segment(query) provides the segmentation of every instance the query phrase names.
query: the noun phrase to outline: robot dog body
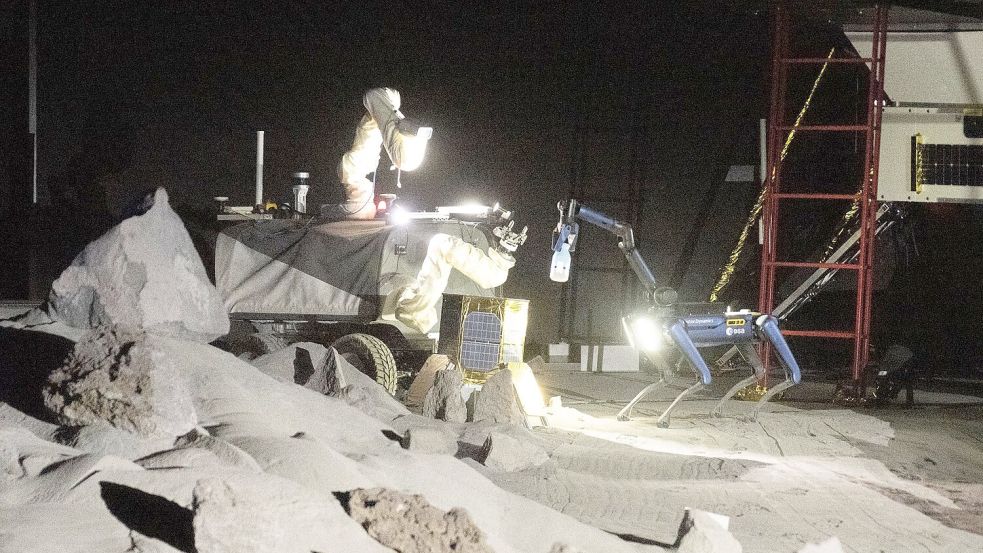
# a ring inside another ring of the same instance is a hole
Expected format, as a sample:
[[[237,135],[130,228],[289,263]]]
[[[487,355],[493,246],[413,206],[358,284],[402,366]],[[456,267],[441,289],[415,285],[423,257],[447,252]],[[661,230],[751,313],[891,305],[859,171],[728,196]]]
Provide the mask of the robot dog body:
[[[684,397],[710,384],[713,376],[699,351],[701,347],[733,345],[752,366],[753,374],[732,387],[717,404],[712,413],[719,414],[721,406],[741,389],[766,377],[766,370],[754,346],[764,340],[774,348],[785,376],[784,381],[771,387],[756,404],[752,417],[756,417],[759,408],[776,394],[801,381],[801,373],[797,363],[779,329],[777,319],[769,315],[744,310],[717,314],[677,314],[673,308],[676,300],[675,290],[656,286],[654,277],[637,250],[631,226],[571,200],[558,203],[560,220],[555,231],[553,245],[554,255],[551,279],[564,282],[569,276],[569,253],[575,251],[580,219],[610,231],[621,239],[619,246],[636,275],[645,287],[651,305],[648,312],[627,317],[623,322],[628,337],[636,348],[644,351],[660,368],[663,378],[644,389],[618,413],[618,420],[629,420],[632,408],[643,398],[658,387],[672,384],[673,373],[661,352],[665,344],[670,344],[680,352],[698,374],[697,382],[681,391],[656,422],[661,427],[668,427],[670,413]]]

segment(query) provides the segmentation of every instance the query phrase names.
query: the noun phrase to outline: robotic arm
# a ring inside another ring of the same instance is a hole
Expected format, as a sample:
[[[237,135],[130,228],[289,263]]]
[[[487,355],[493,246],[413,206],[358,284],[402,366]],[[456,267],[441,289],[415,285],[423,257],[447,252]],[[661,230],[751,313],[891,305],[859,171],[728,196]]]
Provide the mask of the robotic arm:
[[[440,321],[436,306],[446,287],[452,270],[456,269],[484,289],[494,288],[504,283],[515,263],[513,254],[527,240],[527,226],[516,232],[511,212],[496,208],[490,215],[491,220],[498,224],[491,231],[497,241],[484,252],[459,237],[441,233],[434,234],[429,242],[426,256],[416,277],[412,283],[393,292],[395,299],[394,317],[398,320],[422,333],[428,332]]]
[[[400,111],[401,99],[398,91],[387,88],[375,88],[366,92],[362,98],[366,112],[360,120],[352,146],[343,156],[338,168],[338,174],[346,192],[346,201],[342,206],[347,219],[370,219],[375,217],[376,209],[373,201],[374,189],[374,180],[369,180],[368,175],[376,171],[380,162],[381,150],[385,149],[394,168],[400,171],[411,171],[419,167],[423,160],[432,131],[431,127],[423,127],[409,121]],[[397,187],[401,183],[397,176]]]
[[[667,307],[675,303],[678,294],[671,288],[657,286],[655,278],[650,269],[641,256],[636,246],[633,230],[630,224],[616,220],[600,212],[582,205],[575,198],[565,202],[558,202],[560,219],[555,230],[553,248],[554,252],[550,276],[553,281],[566,282],[569,277],[571,255],[576,249],[576,243],[579,231],[578,218],[608,231],[620,238],[618,246],[625,256],[629,265],[646,290],[647,295],[654,304]]]

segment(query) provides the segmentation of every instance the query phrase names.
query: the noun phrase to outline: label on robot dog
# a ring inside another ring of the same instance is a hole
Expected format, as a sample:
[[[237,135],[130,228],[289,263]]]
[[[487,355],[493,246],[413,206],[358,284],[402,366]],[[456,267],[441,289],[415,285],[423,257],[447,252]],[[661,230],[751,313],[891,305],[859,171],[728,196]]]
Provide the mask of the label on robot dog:
[[[690,325],[703,325],[720,324],[718,319],[707,318],[709,319],[685,319],[686,323]]]

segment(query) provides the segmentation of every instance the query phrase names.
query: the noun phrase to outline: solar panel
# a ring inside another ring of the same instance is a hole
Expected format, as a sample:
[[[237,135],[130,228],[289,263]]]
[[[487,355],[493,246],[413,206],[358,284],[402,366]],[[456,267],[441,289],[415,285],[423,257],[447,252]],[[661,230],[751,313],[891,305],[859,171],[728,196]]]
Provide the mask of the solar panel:
[[[498,366],[499,360],[501,333],[501,321],[494,313],[482,312],[472,312],[466,316],[463,325],[463,332],[461,348],[461,361],[464,367],[479,370],[489,370]]]
[[[526,328],[528,316],[528,300],[491,297],[444,294],[441,313],[440,337],[437,350],[453,358],[463,370],[466,381],[481,383],[497,370],[511,362],[522,362]]]
[[[912,138],[912,162],[914,166],[912,191],[921,191],[921,187],[925,185],[946,186],[983,186],[983,145],[955,144],[923,144]]]

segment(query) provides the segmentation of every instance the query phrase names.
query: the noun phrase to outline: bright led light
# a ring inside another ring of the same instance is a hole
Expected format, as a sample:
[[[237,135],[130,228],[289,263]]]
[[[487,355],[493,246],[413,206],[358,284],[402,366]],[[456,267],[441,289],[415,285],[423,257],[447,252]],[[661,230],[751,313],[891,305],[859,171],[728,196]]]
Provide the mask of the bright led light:
[[[637,348],[633,334],[630,325],[630,317],[624,315],[621,319],[623,333],[629,344],[633,348]]]
[[[641,316],[637,317],[633,317],[630,323],[632,339],[633,344],[639,349],[644,351],[653,352],[661,349],[663,343],[661,334],[661,330],[654,319],[646,316]]]
[[[432,135],[432,128],[428,127],[419,127],[415,135],[405,134],[401,134],[402,140],[399,144],[400,149],[399,162],[399,168],[404,171],[412,171],[418,168],[422,164],[427,150],[428,142]]]
[[[437,206],[437,212],[451,214],[474,215],[486,215],[492,209],[487,206],[475,203],[467,203],[462,205],[452,206]]]
[[[396,206],[389,212],[390,222],[394,225],[404,225],[408,223],[411,218],[408,212],[400,206]]]

